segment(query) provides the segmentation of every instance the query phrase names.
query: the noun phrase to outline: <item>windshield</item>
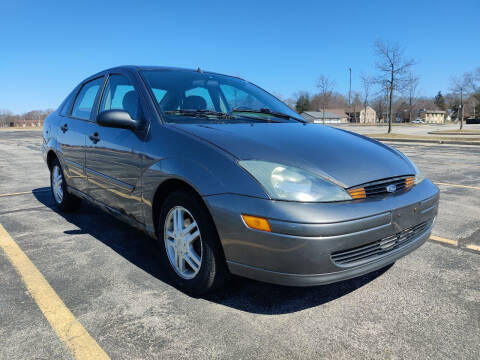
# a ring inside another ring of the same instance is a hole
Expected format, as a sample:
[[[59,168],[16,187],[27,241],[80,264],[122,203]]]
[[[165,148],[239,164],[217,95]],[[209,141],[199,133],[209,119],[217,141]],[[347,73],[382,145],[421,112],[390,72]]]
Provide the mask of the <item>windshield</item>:
[[[164,119],[168,122],[182,122],[186,123],[199,122],[291,122],[304,121],[298,114],[282,102],[258,87],[246,81],[241,79],[223,75],[183,70],[143,70],[142,74],[153,94]]]

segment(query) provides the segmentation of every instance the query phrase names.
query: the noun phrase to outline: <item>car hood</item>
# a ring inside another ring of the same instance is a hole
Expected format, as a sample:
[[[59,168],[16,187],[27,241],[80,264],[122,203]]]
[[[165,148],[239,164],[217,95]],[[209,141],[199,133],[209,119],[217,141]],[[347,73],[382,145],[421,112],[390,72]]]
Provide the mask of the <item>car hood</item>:
[[[220,148],[241,160],[247,160],[251,159],[275,162],[300,168],[321,175],[326,176],[345,187],[349,187],[380,179],[397,176],[414,174],[415,171],[411,163],[404,155],[390,147],[372,139],[350,132],[317,124],[285,123],[242,123],[240,124],[174,124],[175,127],[202,139]]]

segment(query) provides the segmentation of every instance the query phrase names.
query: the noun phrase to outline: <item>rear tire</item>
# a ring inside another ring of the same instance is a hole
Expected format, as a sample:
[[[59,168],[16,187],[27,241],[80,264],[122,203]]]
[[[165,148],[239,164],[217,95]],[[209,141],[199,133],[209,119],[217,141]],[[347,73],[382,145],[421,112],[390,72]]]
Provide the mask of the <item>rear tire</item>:
[[[57,158],[52,161],[50,176],[52,196],[57,207],[61,212],[69,212],[77,210],[81,205],[82,200],[78,197],[68,192],[63,171],[59,162]]]
[[[226,264],[217,231],[206,206],[194,195],[186,191],[175,191],[167,197],[160,210],[158,221],[158,237],[161,249],[161,261],[168,275],[177,286],[186,292],[196,295],[203,295],[219,288],[225,281],[228,275]]]

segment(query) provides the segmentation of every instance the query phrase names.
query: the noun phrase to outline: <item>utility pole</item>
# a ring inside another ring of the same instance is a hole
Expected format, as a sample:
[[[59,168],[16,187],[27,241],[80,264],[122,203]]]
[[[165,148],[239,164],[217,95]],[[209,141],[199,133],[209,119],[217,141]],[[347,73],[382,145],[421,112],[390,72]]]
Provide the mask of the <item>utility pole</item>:
[[[352,80],[351,73],[351,68],[349,68],[349,74],[350,76],[349,85],[350,83],[349,87],[349,91],[348,104],[350,107],[351,103],[351,78]]]
[[[460,122],[460,130],[464,129],[463,128],[464,113],[463,98],[463,87],[461,87],[460,90],[460,107],[461,115]]]
[[[351,115],[351,68],[349,68],[349,89],[348,104],[348,108],[349,114],[348,112],[349,117],[349,121],[350,123]]]

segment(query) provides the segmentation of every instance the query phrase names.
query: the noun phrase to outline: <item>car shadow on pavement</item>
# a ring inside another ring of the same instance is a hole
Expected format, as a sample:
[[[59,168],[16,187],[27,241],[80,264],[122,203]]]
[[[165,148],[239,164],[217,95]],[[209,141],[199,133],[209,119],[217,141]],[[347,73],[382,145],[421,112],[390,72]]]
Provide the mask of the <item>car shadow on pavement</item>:
[[[307,287],[292,287],[269,284],[239,277],[234,277],[224,289],[204,298],[214,302],[243,311],[266,315],[271,315],[291,313],[318,306],[330,302],[350,293],[367,284],[381,275],[389,269],[393,264],[360,277],[355,278],[331,284]]]
[[[374,280],[388,270],[393,265],[390,265],[366,275],[332,284],[310,287],[291,287],[269,284],[235,276],[232,276],[226,285],[213,294],[207,295],[203,299],[242,311],[268,315],[291,313],[321,305],[339,298],[350,293]],[[33,189],[33,193],[37,200],[57,213],[79,229],[67,230],[63,233],[72,235],[89,234],[106,245],[133,264],[163,282],[171,286],[176,287],[167,277],[158,260],[160,249],[153,239],[142,232],[124,223],[96,207],[85,202],[77,212],[71,213],[62,213],[58,211],[54,204],[49,188]]]

